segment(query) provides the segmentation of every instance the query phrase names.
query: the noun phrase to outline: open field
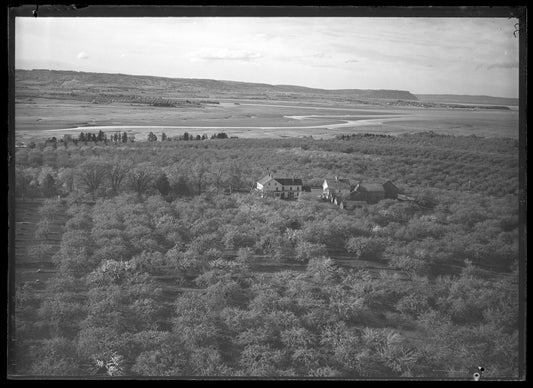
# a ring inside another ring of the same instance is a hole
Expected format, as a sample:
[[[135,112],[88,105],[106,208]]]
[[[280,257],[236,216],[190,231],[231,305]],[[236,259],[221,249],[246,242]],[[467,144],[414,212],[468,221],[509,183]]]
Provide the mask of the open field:
[[[518,110],[474,110],[401,107],[387,108],[382,106],[345,104],[335,105],[312,102],[260,101],[236,100],[196,107],[173,108],[114,103],[105,105],[91,104],[81,101],[34,98],[17,100],[15,109],[17,141],[27,141],[32,138],[60,137],[66,134],[78,135],[80,131],[102,130],[111,132],[116,130],[125,131],[136,136],[136,140],[145,140],[149,131],[159,135],[164,132],[169,136],[179,135],[186,131],[194,135],[224,131],[230,136],[248,138],[312,136],[322,138],[329,138],[337,135],[362,132],[381,133],[393,135],[426,131],[454,135],[473,135],[485,137],[518,137]]]

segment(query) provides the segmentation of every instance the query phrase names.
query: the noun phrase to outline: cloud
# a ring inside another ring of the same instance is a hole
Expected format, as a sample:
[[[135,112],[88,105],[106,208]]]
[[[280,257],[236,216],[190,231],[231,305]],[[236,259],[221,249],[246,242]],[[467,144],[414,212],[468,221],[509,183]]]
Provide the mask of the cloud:
[[[359,62],[359,60],[353,59],[348,59],[344,61],[346,62],[344,63],[355,63]]]
[[[519,67],[519,63],[517,62],[503,62],[499,63],[494,63],[487,66],[486,65],[487,70],[490,70],[499,68],[506,69],[517,68]]]
[[[216,49],[209,48],[205,48],[200,50],[189,53],[188,56],[191,61],[216,61],[220,60],[239,61],[251,61],[256,60],[262,57],[260,53],[244,50]]]
[[[317,52],[313,54],[312,53],[311,57],[316,58],[329,58],[332,56],[324,52]]]
[[[85,59],[89,58],[89,55],[86,53],[82,51],[83,52],[78,53],[77,58],[80,59]]]
[[[519,68],[519,62],[514,61],[516,62],[500,62],[489,64],[478,64],[474,67],[476,71],[484,69],[488,70],[499,69],[506,69]]]
[[[256,38],[260,39],[269,40],[274,39],[278,37],[278,35],[271,33],[258,33],[260,34],[256,34]]]

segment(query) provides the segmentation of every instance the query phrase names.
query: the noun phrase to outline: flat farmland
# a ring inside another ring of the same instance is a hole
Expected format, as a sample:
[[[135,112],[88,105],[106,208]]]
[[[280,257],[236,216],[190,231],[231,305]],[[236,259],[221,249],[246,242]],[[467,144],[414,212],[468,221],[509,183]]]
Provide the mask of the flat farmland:
[[[159,135],[164,132],[169,136],[181,135],[186,131],[192,134],[208,134],[223,131],[229,135],[244,138],[274,138],[312,136],[320,138],[330,138],[340,134],[363,133],[380,133],[393,135],[426,131],[452,135],[473,135],[485,137],[503,137],[518,138],[518,110],[477,110],[405,107],[388,107],[383,105],[318,103],[301,101],[296,102],[264,100],[226,100],[218,104],[205,104],[199,107],[158,107],[120,103],[106,104],[91,104],[83,101],[34,98],[17,99],[15,106],[16,136],[18,141],[27,141],[33,138],[61,137],[65,134],[77,135],[81,131],[89,132],[102,130],[106,132],[125,131],[136,136],[136,140],[145,140],[149,131]]]

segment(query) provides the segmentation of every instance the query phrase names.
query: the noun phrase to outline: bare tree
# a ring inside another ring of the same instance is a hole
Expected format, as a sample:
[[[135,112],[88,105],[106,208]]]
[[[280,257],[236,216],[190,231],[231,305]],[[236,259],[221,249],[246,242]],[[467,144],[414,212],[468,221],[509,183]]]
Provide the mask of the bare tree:
[[[227,169],[225,165],[219,163],[215,163],[217,164],[213,166],[210,172],[210,177],[215,187],[217,192],[219,192],[221,185],[222,187],[223,182],[227,177],[226,169],[227,171]]]
[[[195,184],[197,188],[198,194],[201,194],[201,189],[207,174],[209,170],[207,164],[203,161],[199,161],[192,164],[191,169],[191,175]]]
[[[102,161],[97,159],[89,160],[81,165],[78,170],[78,177],[83,183],[86,187],[88,193],[92,195],[93,200],[95,199],[95,195],[97,191],[102,184],[107,174],[108,165]]]
[[[228,173],[229,177],[228,184],[229,182],[230,192],[231,192],[235,189],[239,189],[241,186],[243,182],[242,183],[243,175],[244,173],[242,168],[236,162],[232,162],[229,167],[229,171]]]
[[[146,165],[142,165],[132,168],[127,174],[127,178],[129,187],[133,190],[139,195],[141,195],[145,193],[151,185],[154,174],[153,169]]]
[[[74,189],[74,182],[76,174],[76,170],[66,167],[68,168],[60,168],[58,172],[58,180],[60,185],[64,186],[64,187],[68,193],[72,192]]]
[[[15,191],[17,196],[21,197],[23,201],[26,194],[28,194],[30,190],[30,185],[33,178],[28,174],[26,172],[23,168],[16,166],[16,178]]]
[[[114,194],[118,194],[121,185],[124,179],[127,175],[131,168],[131,163],[118,160],[114,160],[110,165],[107,171],[107,176],[109,180],[111,188]]]

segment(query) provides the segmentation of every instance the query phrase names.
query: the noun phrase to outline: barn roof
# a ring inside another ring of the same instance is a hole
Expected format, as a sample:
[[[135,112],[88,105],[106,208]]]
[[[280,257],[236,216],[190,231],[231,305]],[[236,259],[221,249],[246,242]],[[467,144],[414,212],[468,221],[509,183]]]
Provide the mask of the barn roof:
[[[325,180],[327,184],[328,188],[334,189],[337,190],[350,190],[351,188],[350,182],[348,179],[342,178],[338,179],[332,178],[326,178]]]
[[[352,191],[351,193],[350,191],[349,197],[348,195],[349,200],[354,201],[364,200],[364,195],[362,191]]]
[[[383,185],[383,186],[387,185],[392,186],[392,188],[398,189],[399,191],[399,189],[392,181],[388,180],[384,182]]]
[[[358,190],[370,192],[381,192],[385,191],[383,185],[384,184],[376,183],[364,183],[364,182],[360,184],[359,185],[357,189]]]

